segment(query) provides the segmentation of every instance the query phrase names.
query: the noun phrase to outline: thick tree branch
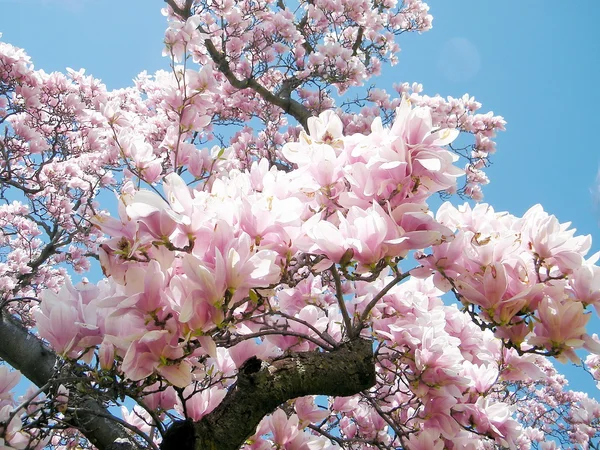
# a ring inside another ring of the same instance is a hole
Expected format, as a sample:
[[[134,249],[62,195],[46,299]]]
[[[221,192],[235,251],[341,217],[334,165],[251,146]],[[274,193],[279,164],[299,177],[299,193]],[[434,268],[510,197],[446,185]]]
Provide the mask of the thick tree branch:
[[[275,95],[259,83],[254,78],[249,78],[241,80],[237,78],[231,69],[225,55],[218,51],[210,39],[206,39],[204,42],[210,56],[215,63],[218,70],[223,73],[231,85],[238,89],[252,89],[262,97],[267,102],[279,107],[296,119],[302,125],[305,130],[308,130],[307,121],[311,115],[307,108],[297,101],[286,95],[280,96]]]
[[[52,351],[38,338],[30,333],[19,323],[8,314],[0,312],[0,357],[39,387],[46,385],[55,376],[56,368],[60,363],[59,357]],[[70,423],[77,428],[97,447],[102,450],[132,450],[137,448],[127,431],[121,425],[110,419],[111,415],[102,405],[92,398],[84,398],[78,395],[76,390],[72,389],[70,393],[71,400],[79,405],[82,411],[72,416]]]
[[[371,387],[376,383],[372,341],[358,338],[343,344],[337,349],[331,352],[302,352],[289,354],[270,363],[263,362],[261,366],[252,370],[241,369],[236,383],[219,406],[211,413],[197,423],[181,422],[176,424],[172,433],[168,431],[161,447],[164,450],[175,448],[190,450],[194,448],[198,450],[235,450],[240,448],[248,437],[253,434],[262,418],[288,400],[308,395],[345,396],[353,395]],[[195,439],[190,439],[192,432]]]
[[[185,21],[185,20],[191,16],[191,9],[193,4],[193,0],[186,0],[185,5],[181,9],[177,4],[175,0],[164,0],[173,10],[175,14],[176,14]]]
[[[360,26],[358,30],[357,36],[355,41],[352,47],[352,56],[356,56],[361,45],[363,40],[364,27]]]
[[[215,64],[217,69],[225,76],[231,85],[237,89],[251,89],[261,96],[265,101],[279,107],[296,119],[302,126],[306,130],[308,130],[307,121],[311,114],[306,107],[286,94],[278,95],[274,94],[262,85],[252,78],[242,79],[238,79],[231,69],[225,54],[219,52],[213,43],[210,39],[205,39],[204,43],[209,55]],[[174,0],[164,0],[182,20],[186,20],[192,15],[191,6],[191,1],[186,1],[186,5],[183,9],[178,6]]]

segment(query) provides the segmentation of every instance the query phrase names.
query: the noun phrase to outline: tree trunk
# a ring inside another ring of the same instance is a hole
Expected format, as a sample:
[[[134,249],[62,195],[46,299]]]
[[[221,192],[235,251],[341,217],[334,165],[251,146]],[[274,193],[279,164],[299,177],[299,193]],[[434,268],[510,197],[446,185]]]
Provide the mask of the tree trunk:
[[[373,386],[375,382],[375,369],[373,355],[372,341],[358,338],[342,345],[333,352],[305,352],[289,354],[268,364],[264,362],[253,370],[240,369],[236,383],[217,408],[198,422],[178,422],[169,429],[161,446],[162,450],[180,449],[185,450],[235,450],[240,448],[249,436],[253,435],[261,419],[288,400],[308,395],[343,396],[354,395]]]

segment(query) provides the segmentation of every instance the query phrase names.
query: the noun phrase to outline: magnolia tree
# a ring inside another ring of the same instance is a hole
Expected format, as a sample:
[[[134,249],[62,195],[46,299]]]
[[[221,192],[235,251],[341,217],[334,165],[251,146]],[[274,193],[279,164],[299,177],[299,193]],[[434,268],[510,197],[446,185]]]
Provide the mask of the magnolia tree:
[[[171,70],[140,74],[131,88],[112,91],[82,71],[50,74],[35,69],[22,49],[0,43],[0,225],[0,358],[0,448],[199,449],[439,449],[599,447],[600,405],[583,393],[570,391],[552,361],[572,361],[600,380],[600,340],[586,328],[593,309],[600,313],[600,271],[596,256],[586,256],[592,242],[535,205],[522,217],[496,212],[487,204],[442,205],[436,213],[429,212],[428,201],[440,195],[480,200],[489,155],[495,151],[494,134],[505,126],[502,117],[478,113],[481,105],[468,95],[459,99],[423,96],[420,85],[398,84],[394,95],[372,88],[362,97],[344,100],[348,88],[364,85],[386,62],[395,63],[401,33],[427,31],[433,23],[426,4],[419,0],[286,1],[168,0],[163,12],[169,18],[163,54],[171,60]],[[72,283],[69,275],[87,272],[97,259],[105,276],[99,283]],[[13,392],[23,376],[34,384]]]

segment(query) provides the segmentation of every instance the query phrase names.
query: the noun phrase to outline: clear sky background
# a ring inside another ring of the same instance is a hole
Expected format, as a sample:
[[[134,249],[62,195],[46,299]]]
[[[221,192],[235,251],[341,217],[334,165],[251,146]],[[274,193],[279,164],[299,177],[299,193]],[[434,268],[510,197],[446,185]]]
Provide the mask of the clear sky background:
[[[502,2],[483,0],[429,0],[434,28],[423,34],[405,34],[399,39],[402,50],[398,66],[385,68],[382,77],[373,80],[381,88],[391,87],[394,82],[415,81],[423,83],[426,94],[458,97],[467,92],[483,104],[483,112],[491,110],[507,119],[507,131],[500,134],[492,166],[487,172],[492,182],[484,188],[485,199],[498,211],[508,211],[519,216],[537,202],[562,221],[572,221],[579,233],[594,235],[593,253],[600,250],[600,194],[596,181],[600,160],[598,132],[600,128],[600,91],[597,85],[600,77],[600,1],[584,0],[570,4],[556,0],[510,0]],[[111,89],[130,86],[138,72],[167,68],[168,61],[161,57],[165,19],[160,12],[163,2],[159,0],[0,0],[0,29],[4,41],[25,48],[37,68],[50,72],[84,68]],[[575,377],[568,367],[564,367],[571,380],[571,388],[586,390],[598,398],[598,392],[587,378]],[[600,333],[600,321],[595,319],[591,330]]]

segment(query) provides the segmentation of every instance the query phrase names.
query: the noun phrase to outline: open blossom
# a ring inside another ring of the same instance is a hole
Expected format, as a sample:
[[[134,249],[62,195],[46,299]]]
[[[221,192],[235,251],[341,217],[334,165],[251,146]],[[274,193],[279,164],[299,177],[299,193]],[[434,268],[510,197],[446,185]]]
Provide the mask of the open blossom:
[[[317,423],[326,418],[330,415],[330,411],[323,409],[319,408],[315,403],[313,397],[303,397],[296,400],[294,406],[295,410],[300,422],[306,422]]]
[[[132,163],[140,177],[142,179],[149,183],[153,183],[157,181],[162,173],[162,160],[155,155],[151,144],[145,142],[141,139],[135,139],[128,136],[125,142],[122,139],[120,142],[127,156],[132,159]]]
[[[471,386],[478,392],[484,394],[495,384],[498,378],[499,374],[498,368],[491,365],[476,365],[467,360],[463,362],[464,376],[471,380]]]
[[[429,111],[425,108],[411,109],[410,101],[404,100],[396,112],[396,118],[390,129],[383,128],[380,121],[376,119],[371,126],[372,136],[355,136],[349,143],[352,165],[348,167],[349,181],[354,187],[353,192],[348,194],[344,202],[359,201],[355,196],[365,199],[374,198],[387,199],[396,206],[410,197],[415,203],[435,192],[454,189],[457,178],[464,172],[453,164],[458,159],[443,147],[456,139],[459,131],[451,129],[435,131]]]
[[[546,296],[542,301],[539,310],[539,322],[534,327],[535,336],[529,338],[528,342],[533,345],[539,345],[558,352],[575,361],[580,361],[571,349],[583,347],[585,343],[586,330],[585,326],[590,318],[590,314],[584,314],[583,307],[580,302],[562,302]]]
[[[523,220],[526,224],[523,228],[524,236],[529,242],[533,250],[542,260],[548,260],[549,269],[554,264],[564,273],[568,273],[582,264],[584,256],[591,246],[591,236],[574,236],[576,229],[568,229],[571,223],[560,224],[556,217],[549,215],[543,211],[541,205],[535,205],[524,215]]]
[[[126,406],[121,406],[121,412],[124,421],[133,426],[137,428],[141,431],[145,433],[149,433],[152,427],[153,420],[147,411],[138,405],[134,405],[133,409],[129,412]]]
[[[307,122],[308,124],[308,134],[304,130],[300,134],[300,143],[287,143],[282,150],[283,154],[287,160],[301,167],[311,163],[311,154],[306,152],[307,147],[315,151],[321,150],[326,151],[331,150],[331,154],[335,158],[339,153],[340,148],[343,146],[343,125],[340,119],[332,110],[322,112],[318,117],[310,117]],[[313,143],[318,145],[312,146]]]
[[[483,277],[478,279],[477,288],[469,284],[469,281],[458,281],[456,284],[458,291],[465,300],[479,306],[497,323],[502,324],[506,324],[510,322],[516,314],[528,305],[528,296],[533,296],[535,292],[540,290],[541,286],[532,287],[524,289],[512,296],[509,289],[507,272],[505,266],[501,264],[491,264],[485,268]]]
[[[12,405],[6,405],[0,409],[0,423],[2,424],[0,428],[3,437],[0,440],[0,444],[4,448],[10,449],[13,448],[19,449],[26,448],[29,441],[29,437],[26,433],[22,431],[22,426],[20,418],[18,414],[12,414],[13,410]]]
[[[424,430],[412,435],[407,439],[407,443],[409,448],[417,450],[442,450],[444,447],[444,443],[434,431]]]
[[[570,278],[569,283],[573,290],[573,297],[585,305],[592,305],[595,309],[597,314],[600,314],[600,267],[588,263],[586,263],[574,270],[573,276]]]
[[[131,343],[123,360],[123,364],[122,369],[126,376],[132,380],[136,381],[147,377],[156,371],[175,386],[183,388],[191,383],[191,365],[186,361],[178,361],[184,354],[183,350],[173,339],[167,330],[155,330],[147,333],[139,339]]]
[[[44,293],[43,300],[39,308],[35,311],[35,315],[40,335],[47,339],[58,352],[66,356],[75,357],[83,350],[99,344],[102,340],[103,317],[98,314],[97,298],[101,292],[97,286],[82,283],[74,288],[68,281],[57,295],[49,290]]]
[[[458,420],[464,424],[471,424],[476,431],[482,433],[489,433],[493,435],[501,445],[507,446],[511,448],[515,448],[515,441],[520,431],[518,423],[514,420],[510,418],[511,412],[509,407],[503,403],[493,403],[484,398],[480,398],[473,406],[458,406],[454,408],[458,411],[460,411]]]
[[[294,439],[298,433],[298,416],[294,414],[288,418],[283,410],[279,409],[271,415],[267,421],[270,430],[273,434],[273,440],[276,445],[284,445]]]
[[[197,421],[201,420],[204,416],[208,414],[222,401],[228,390],[215,387],[210,389],[206,389],[192,395],[194,389],[194,385],[189,385],[183,392],[184,397],[189,399],[186,402],[185,409],[188,415],[192,420]],[[178,407],[179,411],[182,412],[182,408]]]
[[[21,376],[20,372],[15,370],[11,370],[6,366],[2,365],[0,368],[0,409],[6,405],[12,405],[13,399],[13,394],[11,391],[17,384],[19,381]]]
[[[303,224],[311,247],[303,243],[299,244],[300,248],[314,253],[323,252],[330,260],[339,263],[347,253],[351,252],[352,258],[367,267],[374,264],[381,259],[406,255],[410,250],[423,248],[436,243],[441,243],[443,239],[451,237],[451,231],[435,222],[432,218],[422,212],[422,208],[417,205],[405,205],[397,208],[391,213],[375,203],[369,209],[365,210],[356,206],[351,207],[345,217],[339,213],[336,219],[337,226],[329,221],[322,220],[317,214]]]
[[[387,256],[397,256],[401,251],[397,250],[399,244],[406,240],[401,234],[402,230],[391,219],[377,204],[367,211],[355,207],[351,208],[346,217],[338,215],[339,227],[337,227],[330,222],[321,220],[317,215],[305,223],[306,234],[314,244],[305,250],[313,252],[322,251],[334,262],[339,263],[346,252],[350,249],[354,257],[361,263],[366,265],[373,264]]]
[[[595,380],[598,380],[598,384],[600,387],[600,355],[594,354],[596,355],[588,355],[586,358],[585,363]]]

